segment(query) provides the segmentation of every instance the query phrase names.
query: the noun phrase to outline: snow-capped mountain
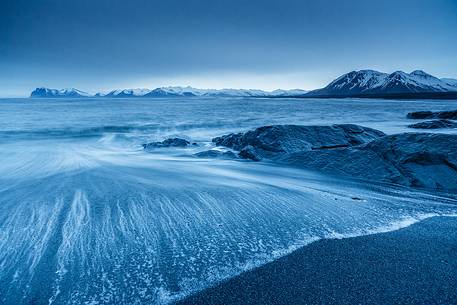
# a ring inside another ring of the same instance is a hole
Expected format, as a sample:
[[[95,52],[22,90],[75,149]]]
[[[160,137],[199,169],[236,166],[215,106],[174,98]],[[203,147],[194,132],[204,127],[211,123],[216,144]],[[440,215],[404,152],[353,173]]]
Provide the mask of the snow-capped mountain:
[[[270,92],[256,89],[199,89],[188,86],[184,87],[176,86],[171,86],[169,87],[162,87],[151,90],[149,89],[134,89],[114,90],[106,94],[97,93],[95,97],[268,97],[272,96],[276,97],[283,96],[296,96],[305,94],[307,91],[299,89],[287,90],[278,89]]]
[[[451,81],[437,78],[420,70],[417,70],[410,73],[406,73],[401,71],[397,71],[390,74],[380,72],[372,70],[361,70],[347,73],[336,79],[324,88],[309,92],[308,95],[339,96],[389,94],[416,93],[449,92],[457,91],[457,84]]]
[[[184,87],[176,86],[168,86],[170,87],[165,87],[157,88],[155,89],[157,93],[156,94],[162,93],[165,96],[190,96],[188,97],[197,96],[202,96],[209,90],[203,89],[199,89],[188,86]]]
[[[308,91],[301,89],[292,89],[288,90],[278,89],[269,93],[270,96],[280,97],[283,96],[300,96],[306,94]]]
[[[203,94],[204,96],[223,97],[233,97],[231,96],[240,97],[264,97],[269,95],[269,92],[261,90],[253,89],[237,89],[227,88],[229,89],[208,90]]]
[[[147,97],[152,97],[163,96],[167,97],[174,96],[185,96],[190,97],[194,96],[201,97],[263,97],[272,95],[272,92],[254,89],[200,89],[187,86],[188,87],[163,87],[152,90],[149,94],[145,95]]]
[[[138,88],[136,89],[128,89],[118,90],[114,90],[106,94],[98,93],[94,96],[99,97],[129,97],[142,96],[150,92],[152,90],[142,88]]]
[[[448,85],[455,86],[457,87],[457,79],[447,78],[442,78],[441,80],[448,84]]]
[[[191,90],[185,90],[184,88],[178,87],[163,87],[161,88],[157,88],[153,90],[152,90],[147,94],[143,96],[145,97],[189,97],[198,96]]]
[[[89,93],[81,91],[77,89],[73,88],[57,89],[53,89],[42,87],[38,88],[37,88],[31,93],[30,97],[35,97],[33,98],[40,97],[87,97],[91,96]]]

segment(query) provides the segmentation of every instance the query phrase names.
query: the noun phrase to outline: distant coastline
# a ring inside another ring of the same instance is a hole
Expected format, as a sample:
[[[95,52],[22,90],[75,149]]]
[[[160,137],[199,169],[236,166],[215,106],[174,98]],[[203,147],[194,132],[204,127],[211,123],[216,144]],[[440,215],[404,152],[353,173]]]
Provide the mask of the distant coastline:
[[[389,74],[373,70],[361,70],[350,72],[340,76],[323,88],[310,91],[299,89],[279,89],[271,91],[267,91],[256,89],[201,89],[190,87],[161,87],[153,89],[142,88],[134,89],[119,89],[104,93],[91,94],[74,88],[60,89],[54,89],[43,87],[37,88],[31,92],[30,97],[35,98],[143,98],[170,97],[249,97],[272,98],[371,98],[394,99],[457,99],[457,79],[445,78],[438,78],[421,70],[416,70],[410,73],[398,71]]]
[[[434,99],[453,100],[457,100],[457,91],[452,92],[422,92],[396,93],[374,94],[356,94],[352,95],[348,94],[344,95],[328,95],[308,94],[297,96],[284,96],[280,98],[302,98],[306,99],[311,98],[320,98],[324,99],[331,98],[350,98],[373,99],[388,99],[399,100],[422,99]],[[271,98],[276,98],[278,97],[271,96]]]

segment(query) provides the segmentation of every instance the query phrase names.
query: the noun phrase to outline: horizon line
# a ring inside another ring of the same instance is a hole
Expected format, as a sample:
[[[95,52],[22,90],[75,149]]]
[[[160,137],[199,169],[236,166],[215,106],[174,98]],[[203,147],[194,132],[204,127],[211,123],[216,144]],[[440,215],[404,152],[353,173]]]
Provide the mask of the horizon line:
[[[402,72],[408,74],[418,71],[421,71],[441,80],[450,79],[456,79],[453,77],[438,77],[428,73],[421,69],[415,69],[408,73],[401,70],[396,70],[392,72],[384,72],[377,70],[364,68],[366,69],[356,69],[352,70],[332,79],[330,82],[319,87],[311,89],[297,88],[299,87],[285,89],[280,87],[273,89],[261,89],[253,87],[214,87],[194,86],[189,84],[185,85],[167,85],[154,87],[132,86],[125,87],[121,89],[118,87],[113,87],[109,89],[103,89],[94,91],[90,90],[88,91],[74,87],[60,87],[60,88],[52,86],[38,86],[31,89],[28,94],[15,94],[3,96],[0,96],[0,98],[30,98],[30,93],[37,89],[43,88],[53,90],[57,90],[74,89],[94,96],[98,94],[108,94],[114,91],[135,90],[148,90],[152,91],[157,89],[174,88],[190,88],[198,90],[257,90],[269,93],[279,90],[289,91],[296,90],[302,90],[308,92],[324,88],[333,81],[345,75],[353,72],[372,71],[390,75],[397,72]]]

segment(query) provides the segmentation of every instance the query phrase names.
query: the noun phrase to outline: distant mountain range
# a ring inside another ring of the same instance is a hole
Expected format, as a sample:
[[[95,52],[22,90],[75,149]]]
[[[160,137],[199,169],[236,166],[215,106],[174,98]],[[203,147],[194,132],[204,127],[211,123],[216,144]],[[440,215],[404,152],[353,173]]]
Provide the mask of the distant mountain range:
[[[106,93],[99,93],[92,95],[73,88],[67,89],[61,89],[37,88],[31,93],[31,97],[73,97],[124,98],[147,97],[269,97],[292,96],[307,94],[307,91],[299,89],[285,90],[266,91],[253,89],[199,89],[191,87],[162,87],[151,90],[152,89],[128,89],[116,90]]]
[[[457,99],[457,80],[448,78],[438,78],[419,70],[408,73],[397,71],[390,74],[372,70],[351,71],[339,77],[323,88],[307,92],[300,89],[267,91],[252,89],[199,89],[191,87],[162,87],[154,89],[132,89],[114,90],[108,93],[98,93],[94,95],[75,89],[61,89],[37,88],[31,93],[31,97],[70,97],[74,98],[83,97],[113,98],[154,97],[300,97],[304,98],[319,97],[345,97],[396,98],[450,98]]]

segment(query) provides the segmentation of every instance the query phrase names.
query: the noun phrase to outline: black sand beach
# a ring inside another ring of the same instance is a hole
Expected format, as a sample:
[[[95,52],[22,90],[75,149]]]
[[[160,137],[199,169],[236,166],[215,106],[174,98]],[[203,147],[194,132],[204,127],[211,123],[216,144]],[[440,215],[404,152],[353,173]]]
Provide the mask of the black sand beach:
[[[337,240],[323,240],[315,242],[273,262],[248,272],[182,300],[179,304],[457,304],[457,217],[434,217],[400,230],[388,233]]]

